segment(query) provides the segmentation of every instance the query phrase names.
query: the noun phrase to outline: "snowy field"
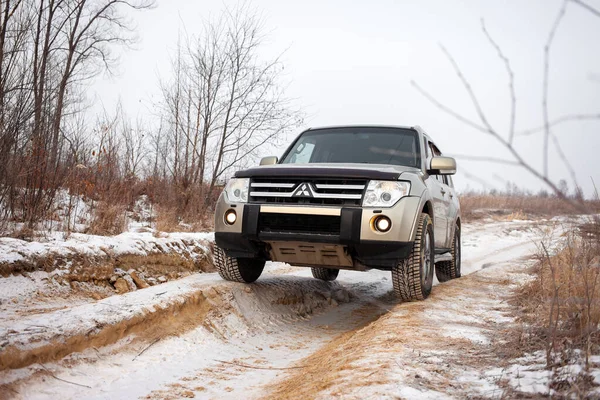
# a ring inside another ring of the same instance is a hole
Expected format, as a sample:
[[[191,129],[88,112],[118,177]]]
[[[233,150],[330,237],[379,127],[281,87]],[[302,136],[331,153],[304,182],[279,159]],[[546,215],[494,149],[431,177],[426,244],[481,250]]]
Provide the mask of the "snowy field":
[[[0,279],[0,397],[20,399],[85,399],[272,398],[328,398],[342,395],[346,398],[501,398],[507,386],[525,393],[552,395],[548,374],[539,353],[513,360],[502,359],[489,350],[498,344],[499,331],[515,321],[506,297],[531,276],[526,273],[540,240],[557,241],[569,223],[565,218],[546,221],[477,222],[463,227],[463,278],[435,286],[427,301],[401,304],[394,301],[389,273],[375,270],[367,272],[341,271],[337,282],[329,283],[311,279],[310,270],[277,263],[270,263],[256,284],[242,285],[222,281],[216,273],[199,273],[138,290],[97,300],[64,297],[58,306],[50,297],[28,302],[28,297],[36,297],[52,281],[41,271]],[[155,247],[181,241],[181,248],[189,248],[189,241],[207,244],[212,239],[210,234],[174,234],[158,239],[148,233],[129,233],[110,238],[75,236],[66,241],[31,244],[0,238],[3,257],[29,257],[71,251],[97,255],[101,252],[151,252]]]

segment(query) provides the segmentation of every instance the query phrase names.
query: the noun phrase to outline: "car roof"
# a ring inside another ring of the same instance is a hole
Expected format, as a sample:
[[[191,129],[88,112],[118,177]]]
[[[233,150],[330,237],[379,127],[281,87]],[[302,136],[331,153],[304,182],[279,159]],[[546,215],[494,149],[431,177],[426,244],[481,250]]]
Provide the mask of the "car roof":
[[[351,128],[392,128],[409,129],[413,129],[424,133],[422,129],[417,125],[413,126],[403,125],[390,125],[368,124],[359,124],[357,125],[336,125],[315,127],[311,127],[306,130],[307,131],[317,130],[328,129]]]

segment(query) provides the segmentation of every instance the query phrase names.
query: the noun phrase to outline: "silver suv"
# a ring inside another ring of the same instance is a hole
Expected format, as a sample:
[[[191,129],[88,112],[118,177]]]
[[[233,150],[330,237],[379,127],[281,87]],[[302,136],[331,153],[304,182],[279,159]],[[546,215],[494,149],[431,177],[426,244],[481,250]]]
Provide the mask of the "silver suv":
[[[267,260],[289,263],[293,265],[310,267],[315,278],[327,281],[336,279],[340,269],[362,270],[375,269],[391,271],[394,291],[404,301],[425,299],[431,292],[434,268],[440,282],[460,277],[461,235],[460,205],[450,176],[456,172],[456,161],[443,155],[427,134],[419,127],[365,126],[341,126],[306,130],[300,134],[279,160],[275,157],[263,157],[259,167],[238,171],[226,186],[217,203],[215,215],[215,264],[222,278],[232,281],[250,283],[259,278]]]

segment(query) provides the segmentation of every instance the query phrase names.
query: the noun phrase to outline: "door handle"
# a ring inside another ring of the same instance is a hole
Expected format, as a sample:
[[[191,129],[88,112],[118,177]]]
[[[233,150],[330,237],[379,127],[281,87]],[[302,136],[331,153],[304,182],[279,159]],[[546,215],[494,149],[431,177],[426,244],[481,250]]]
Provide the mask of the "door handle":
[[[455,196],[451,193],[450,192],[449,196],[451,199]]]
[[[444,195],[445,195],[446,191],[442,188],[441,190],[441,194]]]

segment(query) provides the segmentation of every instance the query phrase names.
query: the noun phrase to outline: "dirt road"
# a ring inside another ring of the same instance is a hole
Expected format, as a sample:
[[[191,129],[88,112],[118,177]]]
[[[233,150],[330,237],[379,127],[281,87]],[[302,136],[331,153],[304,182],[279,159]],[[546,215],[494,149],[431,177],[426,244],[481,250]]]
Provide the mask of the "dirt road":
[[[507,353],[497,352],[503,342],[503,330],[513,322],[512,310],[506,301],[512,290],[529,277],[525,272],[536,243],[555,224],[548,221],[541,224],[528,221],[480,223],[465,227],[463,233],[463,278],[435,286],[430,298],[423,302],[399,304],[393,299],[389,273],[379,271],[359,272],[342,271],[336,282],[326,283],[310,278],[310,270],[272,263],[256,284],[245,286],[221,281],[216,274],[201,274],[135,292],[65,309],[38,313],[11,325],[0,361],[0,397],[22,399],[93,399],[138,398],[157,399],[200,398],[325,398],[342,395],[346,398],[430,398],[499,397],[510,387],[521,385],[518,372],[516,378],[507,371]],[[44,326],[32,331],[33,325]]]

